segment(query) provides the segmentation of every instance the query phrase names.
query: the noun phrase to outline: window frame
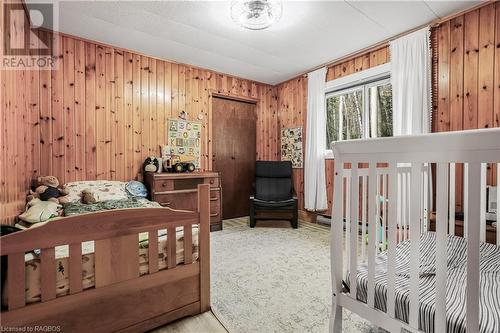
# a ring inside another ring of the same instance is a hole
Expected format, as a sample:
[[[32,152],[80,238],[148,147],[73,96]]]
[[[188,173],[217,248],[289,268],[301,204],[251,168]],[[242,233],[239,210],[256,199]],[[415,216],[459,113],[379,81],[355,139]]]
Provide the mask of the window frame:
[[[325,104],[325,134],[326,136],[327,102],[327,98],[341,95],[361,89],[363,90],[363,108],[362,112],[363,126],[363,138],[367,138],[369,133],[369,126],[365,120],[369,115],[369,101],[364,100],[369,96],[368,89],[374,86],[391,83],[390,70],[390,62],[382,65],[377,66],[349,75],[333,80],[327,82],[326,85],[324,102]],[[331,145],[331,142],[327,142],[327,146],[325,150],[325,159],[334,159],[332,148],[328,149]]]

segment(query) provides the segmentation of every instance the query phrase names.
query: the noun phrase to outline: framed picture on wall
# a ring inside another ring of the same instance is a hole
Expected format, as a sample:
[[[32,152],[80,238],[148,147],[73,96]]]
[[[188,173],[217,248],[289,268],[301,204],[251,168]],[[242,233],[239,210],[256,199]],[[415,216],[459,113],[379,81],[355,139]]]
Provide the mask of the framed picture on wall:
[[[176,155],[180,156],[182,160],[191,160],[198,170],[201,166],[200,152],[201,150],[201,138],[202,122],[189,121],[180,119],[167,119],[167,144],[162,149],[162,157],[165,155]]]
[[[303,168],[303,155],[302,132],[302,127],[295,128],[283,128],[281,132],[281,161],[292,161],[292,168]]]

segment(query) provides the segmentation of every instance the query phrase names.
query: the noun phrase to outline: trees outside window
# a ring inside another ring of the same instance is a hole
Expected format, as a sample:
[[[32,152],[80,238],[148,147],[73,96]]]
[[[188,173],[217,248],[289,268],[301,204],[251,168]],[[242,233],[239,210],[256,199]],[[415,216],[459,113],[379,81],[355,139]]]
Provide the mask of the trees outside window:
[[[327,116],[326,133],[328,146],[332,142],[346,140],[365,138],[384,137],[393,135],[392,122],[392,89],[389,79],[385,79],[326,94],[326,106]]]

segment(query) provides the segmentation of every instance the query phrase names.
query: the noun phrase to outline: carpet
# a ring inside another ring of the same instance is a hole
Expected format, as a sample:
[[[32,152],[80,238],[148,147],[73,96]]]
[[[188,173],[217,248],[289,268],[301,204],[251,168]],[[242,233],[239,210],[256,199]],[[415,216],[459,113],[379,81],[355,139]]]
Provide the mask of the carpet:
[[[230,333],[307,332],[328,332],[331,298],[329,227],[303,222],[299,222],[299,229],[292,229],[288,222],[257,222],[257,228],[251,229],[248,225],[248,218],[224,220],[224,230],[211,233],[211,304],[213,312]],[[378,332],[377,328],[349,311],[344,310],[344,332]]]

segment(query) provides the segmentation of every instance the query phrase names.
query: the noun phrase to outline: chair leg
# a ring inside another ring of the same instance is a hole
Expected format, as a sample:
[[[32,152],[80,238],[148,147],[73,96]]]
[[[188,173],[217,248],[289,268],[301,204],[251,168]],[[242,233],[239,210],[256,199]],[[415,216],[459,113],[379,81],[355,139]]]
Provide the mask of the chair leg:
[[[256,224],[255,217],[255,209],[253,204],[251,201],[250,206],[250,228],[254,228]]]
[[[291,223],[293,228],[296,229],[298,228],[298,210],[297,203],[294,204],[293,213],[293,217]]]

